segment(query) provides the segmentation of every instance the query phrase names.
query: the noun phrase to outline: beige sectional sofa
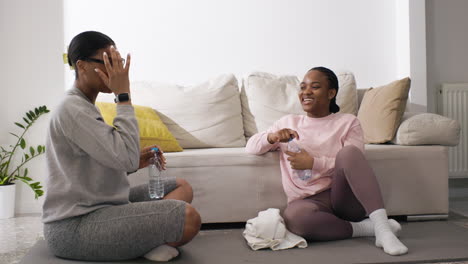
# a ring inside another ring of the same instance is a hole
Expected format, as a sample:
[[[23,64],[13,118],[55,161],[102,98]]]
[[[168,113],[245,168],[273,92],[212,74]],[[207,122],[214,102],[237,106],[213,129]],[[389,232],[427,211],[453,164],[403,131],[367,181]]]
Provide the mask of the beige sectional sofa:
[[[291,113],[304,114],[297,99],[298,78],[294,76],[277,76],[265,73],[252,73],[245,77],[239,84],[235,76],[230,74],[217,77],[199,85],[186,87],[148,82],[137,82],[132,84],[132,98],[134,104],[150,106],[156,111],[183,148],[183,152],[166,153],[167,161],[167,175],[185,178],[194,188],[194,206],[200,213],[204,223],[241,222],[256,216],[259,211],[269,208],[286,208],[286,198],[282,188],[278,152],[270,152],[260,156],[246,154],[244,147],[249,137],[256,132],[266,129],[273,121],[286,114]],[[398,145],[390,143],[382,144],[366,144],[365,154],[378,179],[386,207],[390,215],[404,215],[410,219],[433,218],[446,218],[448,213],[448,146],[438,145],[433,139],[427,145]],[[339,73],[340,88],[338,102],[344,111],[356,114],[364,90],[357,90],[353,75],[349,72]],[[440,142],[454,145],[458,140],[459,126],[452,120],[444,119],[449,125]],[[147,183],[147,170],[143,169],[130,176],[131,185]]]

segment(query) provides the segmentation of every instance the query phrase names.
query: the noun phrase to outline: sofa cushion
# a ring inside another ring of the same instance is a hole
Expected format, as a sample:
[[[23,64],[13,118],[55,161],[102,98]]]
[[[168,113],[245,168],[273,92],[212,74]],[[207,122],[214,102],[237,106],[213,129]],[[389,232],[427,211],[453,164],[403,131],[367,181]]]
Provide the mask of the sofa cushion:
[[[277,76],[269,73],[259,72],[254,72],[244,78],[241,90],[241,98],[245,135],[248,138],[258,132],[264,131],[270,127],[275,121],[288,114],[305,114],[298,98],[298,94],[300,87],[300,80],[295,76]],[[350,72],[344,71],[337,73],[340,88],[337,97],[337,103],[340,107],[340,113],[346,113],[357,114],[357,93],[354,75]]]
[[[243,84],[241,88],[241,94],[242,110],[245,135],[248,138],[260,131],[268,129],[275,121],[288,114],[302,114],[303,111],[298,98],[299,85],[300,81],[296,76],[277,76],[272,74],[261,72],[255,72],[250,74],[243,80]]]
[[[182,152],[166,153],[167,167],[165,174],[170,177],[179,177],[188,181],[193,189],[194,199],[192,204],[202,216],[203,223],[231,222],[243,222],[256,216],[258,212],[267,209],[270,205],[279,208],[284,208],[287,202],[282,186],[278,152],[268,152],[263,155],[254,155],[246,153],[244,148],[213,148],[209,149],[186,149]],[[145,168],[136,172],[129,179],[133,186],[148,183],[148,169]]]
[[[358,97],[356,83],[353,73],[346,71],[336,73],[338,78],[339,86],[338,93],[336,99],[337,103],[340,108],[340,113],[348,113],[352,114],[356,116],[358,112]]]
[[[392,141],[393,143],[401,145],[440,145],[455,146],[459,143],[460,129],[461,131],[460,125],[457,121],[440,115],[428,113],[411,113],[407,112],[404,115],[395,137]]]
[[[240,148],[216,148],[194,149],[186,149],[182,152],[173,153],[169,153],[165,156],[171,161],[167,164],[168,168],[175,167],[197,167],[230,166],[254,166],[279,165],[279,161],[278,157],[273,158],[274,152],[269,152],[264,155],[251,155],[246,153],[244,146]]]
[[[132,83],[132,103],[149,106],[156,110],[165,124],[178,141],[183,148],[235,147],[240,147],[245,146],[245,140],[242,120],[240,99],[237,79],[231,74],[225,74],[217,77],[195,86],[183,86],[171,84],[163,84],[152,82],[136,82]]]
[[[157,145],[165,152],[183,151],[177,141],[164,124],[156,113],[152,108],[135,105],[133,105],[138,123],[140,138],[140,147],[143,148],[153,145]],[[113,121],[116,115],[116,104],[114,103],[96,102],[96,105],[100,111],[105,121],[108,125],[113,126]]]
[[[203,223],[236,222],[244,222],[256,216],[258,212],[270,208],[277,208],[284,209],[288,203],[283,189],[278,151],[268,152],[263,155],[254,155],[246,153],[244,148],[217,148],[215,149],[187,149],[182,152],[167,153],[167,168],[166,175],[180,177],[190,182],[194,192],[194,199],[192,204],[202,216]],[[448,178],[447,147],[441,146],[403,146],[387,144],[365,146],[365,155],[377,177],[386,209],[389,215],[448,214]],[[147,184],[148,178],[148,169],[144,168],[138,171],[129,178],[131,185]],[[241,202],[233,202],[234,198]]]
[[[384,143],[392,140],[401,121],[405,109],[411,82],[409,78],[403,78],[405,79],[398,80],[386,85],[375,88],[371,88],[366,91],[362,100],[358,113],[358,119],[360,120],[363,130],[365,143]]]
[[[448,214],[448,156],[447,147],[443,146],[404,146],[388,144],[365,144],[365,156],[372,168],[378,181],[386,209],[389,215],[413,215],[436,214]]]

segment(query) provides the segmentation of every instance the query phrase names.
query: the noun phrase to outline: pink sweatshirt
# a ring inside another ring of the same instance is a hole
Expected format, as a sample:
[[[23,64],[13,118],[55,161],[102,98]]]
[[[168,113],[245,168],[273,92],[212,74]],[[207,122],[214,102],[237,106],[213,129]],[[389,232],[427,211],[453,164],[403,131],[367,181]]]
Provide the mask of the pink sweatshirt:
[[[363,133],[360,123],[354,115],[337,113],[321,118],[312,118],[305,115],[288,115],[283,117],[274,123],[267,131],[258,133],[252,136],[247,143],[246,147],[246,151],[251,154],[261,155],[269,151],[280,150],[280,163],[283,187],[288,199],[288,203],[300,199],[316,194],[330,188],[335,165],[335,158],[338,152],[346,145],[354,145],[364,152]],[[267,139],[268,133],[273,133],[284,128],[294,129],[299,135],[298,145],[314,157],[314,162],[311,179],[304,181],[300,179],[291,167],[286,155],[287,143],[278,143],[270,144]]]

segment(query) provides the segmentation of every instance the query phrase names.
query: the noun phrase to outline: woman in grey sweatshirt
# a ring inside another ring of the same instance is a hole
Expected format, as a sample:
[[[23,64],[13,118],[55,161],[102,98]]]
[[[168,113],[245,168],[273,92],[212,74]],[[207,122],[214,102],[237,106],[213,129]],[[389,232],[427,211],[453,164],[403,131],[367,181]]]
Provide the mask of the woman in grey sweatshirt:
[[[127,174],[149,165],[149,160],[154,154],[147,147],[140,152],[138,125],[131,102],[129,80],[130,54],[125,61],[121,58],[113,40],[100,32],[88,31],[75,36],[69,45],[68,54],[68,62],[75,70],[76,77],[73,88],[69,90],[55,111],[50,122],[46,144],[46,154],[48,173],[46,182],[47,190],[43,207],[44,235],[50,250],[57,256],[70,259],[104,261],[132,259],[143,256],[151,260],[168,260],[179,253],[175,248],[189,242],[199,231],[201,223],[200,217],[196,210],[190,205],[193,195],[190,185],[181,179],[166,183],[165,189],[169,191],[163,200],[153,201],[149,198],[147,185],[130,188]],[[111,127],[105,124],[99,111],[94,105],[97,95],[101,92],[116,94],[117,114]]]

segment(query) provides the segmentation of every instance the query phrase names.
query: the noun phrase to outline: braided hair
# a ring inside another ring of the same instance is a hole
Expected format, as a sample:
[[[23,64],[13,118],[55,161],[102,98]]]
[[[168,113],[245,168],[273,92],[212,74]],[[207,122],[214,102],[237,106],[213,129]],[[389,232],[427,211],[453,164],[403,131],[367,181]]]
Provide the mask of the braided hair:
[[[339,88],[339,84],[338,79],[335,73],[331,70],[325,67],[315,67],[311,69],[310,68],[309,72],[313,70],[318,71],[326,75],[327,78],[329,83],[329,89],[333,89],[337,90],[335,95],[331,100],[329,108],[329,112],[336,113],[340,111],[340,107],[337,105],[336,101],[336,97],[338,93]]]

